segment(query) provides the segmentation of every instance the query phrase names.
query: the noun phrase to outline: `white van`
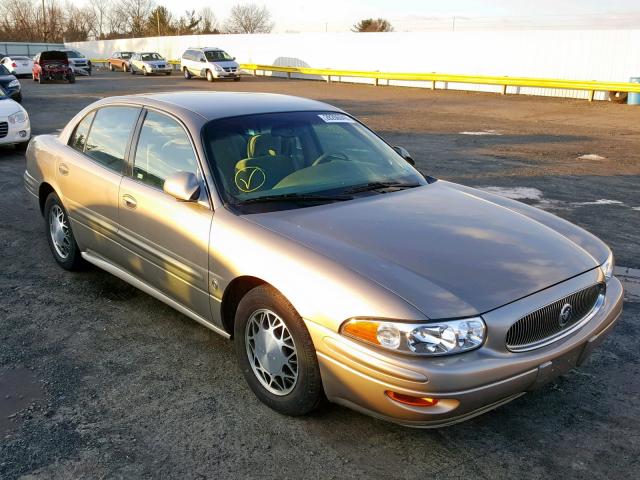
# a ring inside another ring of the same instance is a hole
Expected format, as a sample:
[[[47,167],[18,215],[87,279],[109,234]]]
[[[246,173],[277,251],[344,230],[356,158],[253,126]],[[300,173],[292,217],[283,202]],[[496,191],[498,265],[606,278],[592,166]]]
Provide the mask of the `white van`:
[[[235,57],[231,57],[227,52],[218,48],[208,47],[203,48],[190,48],[184,52],[181,58],[181,70],[187,80],[194,76],[199,77],[204,77],[211,82],[216,79],[231,78],[235,81],[240,81],[239,65],[235,61]]]

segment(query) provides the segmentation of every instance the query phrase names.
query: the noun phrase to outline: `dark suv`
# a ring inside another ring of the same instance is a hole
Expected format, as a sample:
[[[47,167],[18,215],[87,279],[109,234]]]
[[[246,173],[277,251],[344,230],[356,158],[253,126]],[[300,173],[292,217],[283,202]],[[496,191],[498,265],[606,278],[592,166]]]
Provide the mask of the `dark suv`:
[[[19,81],[4,65],[0,65],[0,88],[4,91],[7,96],[20,103],[22,101],[21,86]]]
[[[35,58],[33,69],[33,80],[42,83],[53,80],[64,80],[70,83],[75,83],[75,75],[73,70],[70,66],[66,51],[59,51],[51,50],[39,53]]]

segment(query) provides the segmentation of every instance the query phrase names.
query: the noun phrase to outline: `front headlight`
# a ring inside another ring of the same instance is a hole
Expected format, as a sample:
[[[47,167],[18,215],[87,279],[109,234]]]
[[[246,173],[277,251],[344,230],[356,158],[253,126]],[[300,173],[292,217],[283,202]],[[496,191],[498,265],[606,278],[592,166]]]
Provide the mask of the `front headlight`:
[[[27,121],[29,116],[25,113],[27,112],[20,111],[8,116],[9,123],[13,124],[18,123],[23,123]]]
[[[216,71],[222,72],[223,70],[223,68],[216,64],[214,64],[214,67]]]
[[[611,251],[610,251],[608,256],[606,260],[600,267],[605,277],[606,281],[609,281],[612,277],[615,264],[613,255]]]
[[[437,356],[448,355],[472,350],[481,346],[486,336],[486,327],[484,321],[479,317],[465,319],[433,322],[420,324],[389,321],[384,320],[352,319],[345,322],[341,328],[341,333],[349,337],[396,352],[427,356]]]
[[[12,80],[8,85],[8,87],[16,87],[20,86],[20,84],[18,80],[16,79],[14,80]]]

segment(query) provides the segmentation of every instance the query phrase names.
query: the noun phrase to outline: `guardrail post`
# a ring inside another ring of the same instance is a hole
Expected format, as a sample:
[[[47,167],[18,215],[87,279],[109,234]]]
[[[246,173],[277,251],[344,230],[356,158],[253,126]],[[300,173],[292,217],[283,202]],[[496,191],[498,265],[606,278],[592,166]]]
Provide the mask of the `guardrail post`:
[[[589,102],[592,102],[594,99],[595,92],[596,91],[592,90],[589,92],[589,96],[588,98]]]
[[[290,79],[291,79],[291,72],[287,72],[287,78]]]
[[[503,85],[502,88],[502,95],[506,95],[507,91],[507,85]]]
[[[256,76],[257,74],[257,70],[255,69],[253,69],[253,76]]]
[[[435,90],[436,88],[436,80],[432,80],[431,85],[431,90]]]
[[[327,78],[327,83],[331,83],[331,75],[328,75]]]
[[[375,76],[374,81],[375,86],[379,86],[379,79],[380,78],[376,77]]]

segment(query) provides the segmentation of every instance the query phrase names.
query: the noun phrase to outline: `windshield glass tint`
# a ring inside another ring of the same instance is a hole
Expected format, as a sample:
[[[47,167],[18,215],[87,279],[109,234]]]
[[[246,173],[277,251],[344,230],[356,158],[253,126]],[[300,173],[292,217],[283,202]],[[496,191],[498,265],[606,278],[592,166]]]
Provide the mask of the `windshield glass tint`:
[[[236,117],[211,121],[203,128],[203,138],[208,157],[226,201],[234,203],[269,195],[334,193],[374,182],[400,182],[410,184],[426,184],[425,179],[389,146],[365,127],[347,115],[333,112],[290,112]]]
[[[83,55],[80,53],[76,51],[74,51],[70,50],[72,51],[67,51],[67,54],[68,58],[83,58]]]
[[[217,51],[207,51],[206,50],[205,55],[208,61],[212,62],[219,61],[228,61],[232,60],[232,58],[229,54],[224,51],[219,50]]]
[[[8,75],[12,73],[3,65],[0,65],[0,75]],[[1,89],[0,89],[1,92],[3,90]]]
[[[162,60],[162,58],[159,54],[155,53],[146,53],[141,55],[141,59],[144,61],[151,61],[158,60]]]

